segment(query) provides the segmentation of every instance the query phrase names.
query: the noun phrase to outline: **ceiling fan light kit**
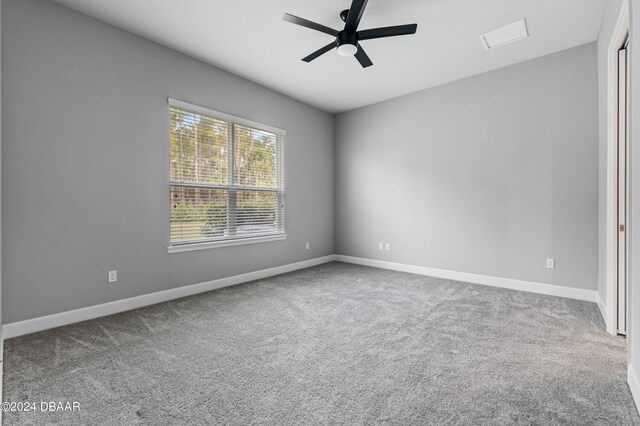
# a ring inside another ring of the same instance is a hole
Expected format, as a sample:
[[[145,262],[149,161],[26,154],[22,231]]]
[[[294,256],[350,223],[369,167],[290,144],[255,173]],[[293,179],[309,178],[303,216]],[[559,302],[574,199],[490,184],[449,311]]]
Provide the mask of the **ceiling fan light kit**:
[[[337,52],[340,56],[352,56],[356,54],[358,49],[357,36],[356,32],[349,34],[343,31],[338,33],[336,38]]]
[[[362,40],[367,40],[404,35],[414,34],[417,29],[417,24],[411,24],[377,28],[360,31],[358,31],[358,27],[368,0],[353,0],[350,9],[344,10],[340,14],[341,19],[345,22],[345,26],[343,30],[339,31],[311,21],[286,13],[283,15],[283,20],[336,37],[335,41],[321,48],[301,60],[306,62],[310,62],[334,48],[337,48],[337,53],[341,56],[354,56],[364,69],[373,64],[359,43]]]
[[[358,49],[355,44],[344,44],[337,47],[337,51],[338,55],[345,57],[350,56],[352,56],[356,54]]]

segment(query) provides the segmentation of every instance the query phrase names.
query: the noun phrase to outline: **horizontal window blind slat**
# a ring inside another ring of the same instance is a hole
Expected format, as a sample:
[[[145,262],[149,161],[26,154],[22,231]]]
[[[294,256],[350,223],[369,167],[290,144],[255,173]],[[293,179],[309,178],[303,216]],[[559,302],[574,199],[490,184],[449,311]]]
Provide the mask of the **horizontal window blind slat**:
[[[213,184],[203,183],[189,182],[171,181],[171,185],[175,186],[186,187],[216,188],[223,189],[233,190],[235,191],[240,190],[263,191],[279,191],[279,189],[275,187],[258,187],[235,185],[227,185]]]

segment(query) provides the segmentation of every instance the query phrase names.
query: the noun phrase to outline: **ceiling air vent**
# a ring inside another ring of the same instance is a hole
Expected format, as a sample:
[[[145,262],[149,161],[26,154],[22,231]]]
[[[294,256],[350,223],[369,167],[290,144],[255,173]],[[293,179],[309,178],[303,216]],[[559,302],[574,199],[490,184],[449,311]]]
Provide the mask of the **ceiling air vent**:
[[[485,49],[489,50],[520,40],[527,38],[529,35],[528,33],[525,18],[517,21],[481,35],[480,38]]]

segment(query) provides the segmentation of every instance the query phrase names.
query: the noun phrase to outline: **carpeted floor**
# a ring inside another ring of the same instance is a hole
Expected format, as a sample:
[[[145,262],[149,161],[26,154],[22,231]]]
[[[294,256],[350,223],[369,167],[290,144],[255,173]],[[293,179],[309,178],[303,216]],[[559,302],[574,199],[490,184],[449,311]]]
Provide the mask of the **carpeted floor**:
[[[475,425],[533,424],[616,425],[640,423],[626,380],[625,339],[606,334],[596,304],[338,263],[333,263],[6,341],[4,401],[79,401],[80,412],[4,413],[5,425],[28,424],[96,425],[321,424]]]

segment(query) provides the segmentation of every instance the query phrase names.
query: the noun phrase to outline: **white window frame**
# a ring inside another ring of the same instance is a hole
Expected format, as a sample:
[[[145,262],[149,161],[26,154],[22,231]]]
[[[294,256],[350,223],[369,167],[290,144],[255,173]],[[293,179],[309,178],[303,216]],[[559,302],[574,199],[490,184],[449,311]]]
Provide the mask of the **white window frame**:
[[[240,125],[276,134],[284,138],[286,131],[282,129],[225,113],[172,98],[168,98],[168,106],[207,116],[219,120],[227,122],[229,126],[230,150],[230,155],[233,159],[233,131],[234,125]],[[284,222],[282,228],[283,232],[270,235],[264,235],[236,238],[232,238],[214,241],[200,241],[173,243],[169,242],[167,249],[168,253],[175,253],[206,249],[283,240],[287,238]],[[231,194],[232,189],[239,190],[251,190],[251,187],[236,187],[231,180],[227,185],[218,185],[222,188],[229,189]],[[281,163],[282,171],[282,175],[284,175],[284,147],[278,147],[281,152],[281,157],[277,160]],[[277,186],[283,196],[285,193],[284,182],[278,182]],[[283,206],[277,212],[277,214],[284,213],[285,206],[284,201],[280,201]],[[169,189],[177,184],[169,179]],[[279,181],[283,177],[278,174]],[[197,185],[184,185],[187,186],[199,186]],[[203,189],[208,185],[202,185]],[[259,190],[263,188],[254,188]],[[171,225],[171,219],[168,224]],[[232,173],[231,169],[228,173]]]

